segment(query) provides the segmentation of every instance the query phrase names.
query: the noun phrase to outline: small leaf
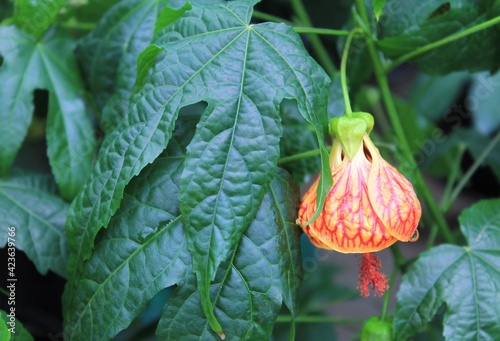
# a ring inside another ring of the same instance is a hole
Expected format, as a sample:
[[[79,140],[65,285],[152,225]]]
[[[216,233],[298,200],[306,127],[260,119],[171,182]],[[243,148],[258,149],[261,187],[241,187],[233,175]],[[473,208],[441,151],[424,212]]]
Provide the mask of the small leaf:
[[[210,294],[215,306],[215,314],[221,323],[227,340],[265,340],[269,339],[283,299],[295,315],[296,298],[300,280],[299,228],[294,223],[299,198],[297,188],[290,185],[291,177],[285,172],[279,169],[277,178],[271,182],[270,189],[265,196],[255,218],[242,236],[236,248],[218,270],[216,277],[210,288]],[[167,302],[156,335],[163,340],[180,340],[190,338],[209,340],[220,340],[219,336],[210,329],[203,310],[200,304],[201,296],[196,287],[195,275],[189,271],[185,283],[178,288]]]
[[[378,44],[386,56],[393,59],[397,58],[416,49],[437,41],[464,30],[475,26],[500,15],[500,3],[493,0],[469,1],[453,0],[447,2],[449,9],[442,7],[443,1],[434,0],[430,1],[408,1],[388,0],[385,24],[381,26],[381,38]],[[497,26],[493,26],[446,44],[416,57],[411,60],[424,72],[432,74],[443,74],[455,71],[467,70],[472,72],[483,70],[494,72],[500,67],[500,49],[496,48],[496,42],[500,40],[500,31]]]
[[[47,126],[48,155],[51,166],[62,196],[69,201],[74,197],[88,176],[94,154],[95,144],[92,127],[85,110],[85,106],[81,97],[83,89],[73,52],[74,42],[68,34],[61,30],[53,30],[47,33],[42,40],[36,42],[12,26],[0,27],[0,53],[4,59],[0,72],[0,121],[0,134],[2,138],[0,144],[0,174],[6,175],[18,150],[26,135],[33,111],[33,92],[37,89],[47,89],[49,93],[49,100]]]
[[[39,272],[44,275],[49,269],[64,277],[66,273],[67,250],[64,226],[68,204],[54,193],[55,186],[49,178],[36,175],[18,175],[6,180],[0,180],[0,247],[4,247],[7,243],[8,227],[15,227],[15,242],[16,248],[23,251],[34,264]]]
[[[423,253],[404,276],[398,297],[393,326],[395,339],[406,339],[425,327],[442,305],[447,304],[444,320],[444,335],[447,340],[495,340],[500,333],[500,306],[491,302],[497,302],[500,291],[500,274],[498,270],[500,266],[500,200],[486,200],[478,203],[463,212],[459,218],[461,230],[467,241],[468,246],[442,245]]]
[[[8,324],[12,322],[12,318],[7,315],[11,313],[9,310],[7,314],[7,312],[0,310],[0,340],[5,341],[10,341],[8,340],[17,341],[34,341],[33,336],[27,331],[23,325],[19,320],[17,316],[13,318],[14,322],[14,327],[12,324]],[[12,327],[15,332],[14,334],[9,331]]]
[[[168,0],[143,1],[139,0],[126,0],[118,3],[107,12],[99,22],[97,28],[83,39],[79,47],[79,54],[90,89],[96,100],[98,105],[103,111],[100,120],[106,133],[113,130],[128,113],[129,101],[132,89],[135,83],[137,59],[140,52],[150,44],[154,32],[157,19],[165,9]]]
[[[372,5],[377,22],[378,21],[381,15],[383,10],[386,3],[386,0],[372,0]]]
[[[14,8],[14,24],[28,34],[36,38],[38,38],[51,26],[59,11],[66,2],[63,0],[16,0]]]
[[[178,156],[169,152],[170,156],[160,157],[151,165],[146,168],[127,187],[121,207],[111,221],[109,228],[98,237],[93,255],[84,265],[82,276],[75,285],[77,293],[73,305],[67,307],[65,313],[68,318],[65,324],[65,335],[68,340],[88,340],[90,335],[97,340],[111,339],[119,332],[127,327],[140,313],[151,298],[164,288],[174,285],[180,281],[191,262],[187,249],[181,222],[177,196],[182,168],[183,155]]]
[[[187,9],[188,10],[192,8],[190,3],[186,2],[180,9],[175,9],[167,7],[160,14],[156,22],[154,33],[157,33],[162,29],[171,24],[181,17],[184,13]]]

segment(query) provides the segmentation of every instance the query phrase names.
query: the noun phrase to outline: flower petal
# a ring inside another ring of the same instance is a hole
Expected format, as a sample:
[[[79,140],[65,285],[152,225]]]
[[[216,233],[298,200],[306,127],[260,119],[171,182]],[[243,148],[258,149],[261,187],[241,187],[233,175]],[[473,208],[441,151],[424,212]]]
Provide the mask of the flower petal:
[[[346,159],[332,172],[333,186],[325,202],[324,208],[318,219],[308,226],[303,227],[304,231],[310,238],[313,244],[319,247],[334,250],[345,253],[358,253],[379,251],[393,244],[398,240],[386,232],[384,227],[373,210],[368,195],[367,181],[370,167],[369,163],[362,154],[355,157],[352,163]],[[314,184],[304,196],[299,213],[300,221],[305,222],[314,212],[316,203],[311,205],[316,186]]]
[[[402,174],[383,159],[376,148],[368,138],[367,146],[372,156],[372,166],[368,181],[368,193],[374,210],[379,218],[383,223],[387,231],[396,238],[402,241],[409,241],[414,234],[421,216],[421,207],[412,185]]]

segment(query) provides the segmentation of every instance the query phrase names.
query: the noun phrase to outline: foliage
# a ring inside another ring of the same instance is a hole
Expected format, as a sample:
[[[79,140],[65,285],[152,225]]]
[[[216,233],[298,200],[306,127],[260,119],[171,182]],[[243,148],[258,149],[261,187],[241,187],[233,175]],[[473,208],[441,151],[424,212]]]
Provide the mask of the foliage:
[[[426,250],[414,259],[404,259],[397,246],[391,248],[396,265],[393,275],[403,274],[394,312],[383,303],[380,316],[356,320],[361,339],[370,338],[379,325],[396,340],[430,335],[441,324],[445,340],[498,339],[500,311],[489,303],[499,296],[499,201],[494,199],[475,204],[460,215],[460,227],[466,246],[445,217],[468,185],[475,199],[484,197],[473,175],[478,169],[488,173],[488,188],[498,189],[500,177],[498,99],[500,48],[500,4],[492,0],[415,1],[355,0],[347,18],[331,20],[325,13],[348,13],[341,2],[291,2],[247,0],[152,0],[74,1],[0,0],[0,242],[1,248],[7,248],[9,227],[16,227],[15,247],[26,255],[39,273],[54,272],[66,281],[62,308],[65,340],[112,339],[141,319],[155,301],[162,305],[143,334],[153,333],[160,339],[255,340],[316,338],[319,330],[335,335],[334,327],[345,322],[345,316],[328,316],[328,305],[351,300],[352,290],[337,283],[338,274],[324,261],[316,273],[307,273],[306,262],[316,257],[306,246],[301,256],[300,229],[296,224],[300,187],[321,175],[318,190],[317,214],[332,185],[327,132],[328,119],[343,115],[351,98],[354,110],[372,112],[376,122],[373,139],[386,157],[413,182],[424,208],[423,224],[428,230]],[[38,327],[17,309],[23,318],[11,340],[36,338]],[[441,204],[437,202],[420,172],[426,171],[445,184]],[[391,91],[388,80],[397,81],[403,62],[406,91]],[[34,161],[34,150],[44,150],[46,166]],[[326,24],[327,28],[315,27],[308,14]],[[342,52],[347,56],[347,71],[340,70]],[[168,287],[167,299],[158,300]],[[433,320],[442,310],[443,320]]]

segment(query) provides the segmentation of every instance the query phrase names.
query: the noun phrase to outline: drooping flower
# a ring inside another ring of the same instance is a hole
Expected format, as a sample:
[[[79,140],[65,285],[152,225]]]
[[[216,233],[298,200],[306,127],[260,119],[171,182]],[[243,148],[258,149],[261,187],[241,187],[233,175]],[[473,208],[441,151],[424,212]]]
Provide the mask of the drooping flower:
[[[323,209],[315,220],[311,221],[316,211],[316,195],[319,178],[304,195],[300,206],[298,222],[313,244],[321,248],[333,250],[344,253],[365,253],[379,251],[388,247],[398,241],[414,241],[418,239],[417,227],[421,214],[421,207],[411,184],[403,175],[383,159],[368,135],[373,126],[373,117],[366,113],[354,113],[351,117],[343,117],[332,120],[330,128],[334,141],[330,155],[330,165],[332,173],[333,185],[325,200]],[[365,278],[364,283],[374,283]]]

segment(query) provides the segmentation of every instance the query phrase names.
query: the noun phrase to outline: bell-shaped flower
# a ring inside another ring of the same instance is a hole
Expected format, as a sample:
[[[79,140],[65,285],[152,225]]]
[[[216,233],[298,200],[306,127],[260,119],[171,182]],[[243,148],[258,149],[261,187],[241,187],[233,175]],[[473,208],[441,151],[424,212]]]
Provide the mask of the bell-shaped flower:
[[[414,241],[418,239],[417,227],[421,214],[421,207],[411,184],[405,177],[383,159],[368,135],[374,125],[372,115],[365,113],[353,113],[352,116],[333,119],[330,124],[330,132],[335,137],[330,156],[330,165],[332,173],[333,185],[326,198],[322,209],[317,218],[313,220],[316,210],[316,195],[319,178],[305,194],[300,205],[298,222],[313,244],[321,248],[333,250],[344,253],[365,253],[379,251],[388,247],[397,241]],[[366,275],[360,286],[366,287],[370,280]],[[373,281],[371,286],[375,286],[377,281]],[[362,261],[367,264],[366,256]]]
[[[330,156],[330,165],[332,173],[333,185],[325,201],[323,209],[315,220],[310,222],[316,210],[316,193],[319,179],[314,183],[303,197],[299,212],[299,221],[312,243],[319,247],[345,253],[361,253],[378,251],[388,247],[397,241],[415,241],[418,237],[417,225],[421,216],[421,207],[411,184],[404,176],[382,158],[379,151],[369,138],[368,133],[373,126],[373,117],[366,113],[353,113],[353,117],[343,117],[332,120],[330,127],[334,140]]]

